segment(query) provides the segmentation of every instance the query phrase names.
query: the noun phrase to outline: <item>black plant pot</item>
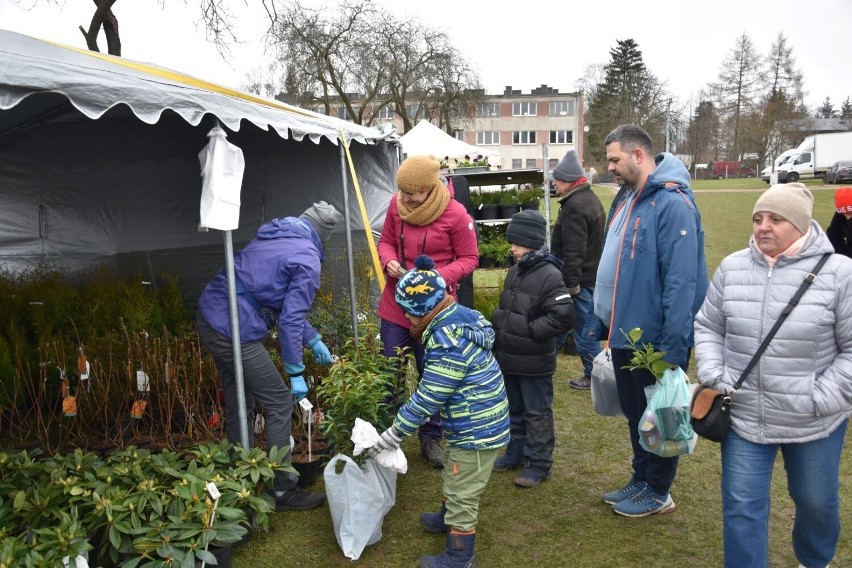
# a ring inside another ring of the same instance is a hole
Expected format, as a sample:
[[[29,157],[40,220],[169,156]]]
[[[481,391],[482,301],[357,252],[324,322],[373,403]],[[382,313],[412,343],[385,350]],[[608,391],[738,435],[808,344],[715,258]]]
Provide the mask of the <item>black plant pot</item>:
[[[521,209],[524,210],[538,210],[540,205],[540,204],[539,200],[536,200],[521,204]]]
[[[502,263],[502,267],[507,268],[508,268],[512,267],[515,263],[515,259],[513,255],[509,254],[504,259]]]
[[[308,462],[303,462],[291,461],[291,465],[296,469],[299,474],[299,478],[297,484],[300,487],[309,487],[315,485],[320,467],[321,456],[317,455],[312,455],[312,461]]]
[[[227,544],[217,545],[210,544],[208,550],[213,554],[217,561],[216,568],[230,568],[231,562],[232,543],[227,543]],[[202,563],[196,559],[196,567],[200,567]]]
[[[520,212],[520,205],[501,205],[501,218],[508,219],[512,217],[516,213]]]
[[[479,268],[494,268],[496,261],[495,257],[487,255],[483,255],[479,257]]]
[[[500,219],[501,211],[501,207],[498,205],[484,205],[480,208],[481,220],[487,220]]]

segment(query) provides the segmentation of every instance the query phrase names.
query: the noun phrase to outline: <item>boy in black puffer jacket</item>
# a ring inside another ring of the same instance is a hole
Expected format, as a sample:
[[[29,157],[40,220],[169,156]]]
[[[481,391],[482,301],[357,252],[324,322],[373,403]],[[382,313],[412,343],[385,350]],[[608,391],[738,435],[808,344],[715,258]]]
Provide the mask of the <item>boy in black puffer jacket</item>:
[[[525,467],[514,481],[520,487],[533,487],[550,477],[555,438],[552,408],[553,396],[553,377],[556,367],[555,341],[557,337],[572,327],[574,316],[573,301],[562,279],[561,262],[551,254],[545,245],[546,221],[538,211],[524,210],[512,216],[506,235],[517,263],[507,273],[498,308],[494,313],[492,325],[496,333],[494,353],[503,373],[509,404],[511,438],[506,453],[495,461],[493,471],[505,471]]]

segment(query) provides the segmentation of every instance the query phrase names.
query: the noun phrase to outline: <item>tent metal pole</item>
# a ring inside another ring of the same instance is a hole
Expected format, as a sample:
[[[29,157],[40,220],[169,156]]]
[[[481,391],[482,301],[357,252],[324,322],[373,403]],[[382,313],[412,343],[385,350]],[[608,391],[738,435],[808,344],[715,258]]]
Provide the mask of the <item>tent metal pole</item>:
[[[247,419],[245,397],[243,369],[241,353],[241,344],[236,293],[232,235],[230,229],[224,232],[227,280],[233,355],[234,371],[237,395],[237,406],[240,429],[240,443],[245,448],[250,448]]]
[[[350,305],[352,328],[354,341],[357,343],[359,339],[354,273],[354,262],[351,232],[351,225],[348,190],[345,148],[344,150],[342,139],[339,146],[340,154],[340,167],[342,183],[345,228],[346,232],[346,241]],[[365,230],[370,230],[370,227],[366,227]]]
[[[548,148],[547,144],[542,144],[543,171],[544,198],[545,212],[545,217],[547,230],[546,233],[546,245],[550,248],[551,232],[551,226],[550,222],[551,218],[550,180],[550,175],[548,161]]]

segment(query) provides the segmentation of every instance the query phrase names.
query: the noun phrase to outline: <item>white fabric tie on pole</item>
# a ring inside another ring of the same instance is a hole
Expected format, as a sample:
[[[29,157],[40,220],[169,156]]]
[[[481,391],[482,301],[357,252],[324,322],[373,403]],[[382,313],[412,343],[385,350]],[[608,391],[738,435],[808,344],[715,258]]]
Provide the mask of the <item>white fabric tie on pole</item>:
[[[232,230],[238,228],[239,222],[240,194],[245,164],[242,150],[227,141],[225,132],[218,124],[207,135],[210,140],[198,155],[201,166],[202,186],[199,231],[205,232],[210,228],[224,231],[224,237],[231,331],[238,412],[240,427],[240,442],[243,447],[249,448],[249,442],[240,338],[233,255]]]
[[[239,225],[240,195],[245,163],[242,150],[226,140],[227,133],[217,125],[208,134],[209,142],[199,154],[203,180],[200,207],[200,219],[199,230],[204,231],[211,228],[226,231],[236,230]]]

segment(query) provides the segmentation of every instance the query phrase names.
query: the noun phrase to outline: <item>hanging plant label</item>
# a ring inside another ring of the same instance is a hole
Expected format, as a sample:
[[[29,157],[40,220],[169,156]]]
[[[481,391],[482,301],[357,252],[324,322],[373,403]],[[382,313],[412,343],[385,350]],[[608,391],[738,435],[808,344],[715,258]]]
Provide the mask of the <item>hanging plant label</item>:
[[[64,397],[62,403],[62,412],[64,417],[77,417],[77,406],[76,397],[69,395]]]
[[[136,371],[136,375],[137,389],[140,392],[146,392],[150,391],[150,387],[149,376],[141,369]]]
[[[145,411],[147,405],[147,401],[143,400],[136,400],[133,404],[131,410],[131,417],[135,419],[141,419]]]
[[[88,361],[84,359],[83,363],[82,368],[78,367],[80,374],[80,380],[83,381],[90,379],[90,374],[91,366]]]
[[[211,481],[206,485],[206,489],[211,498],[215,500],[219,499],[221,495],[215,483]]]

